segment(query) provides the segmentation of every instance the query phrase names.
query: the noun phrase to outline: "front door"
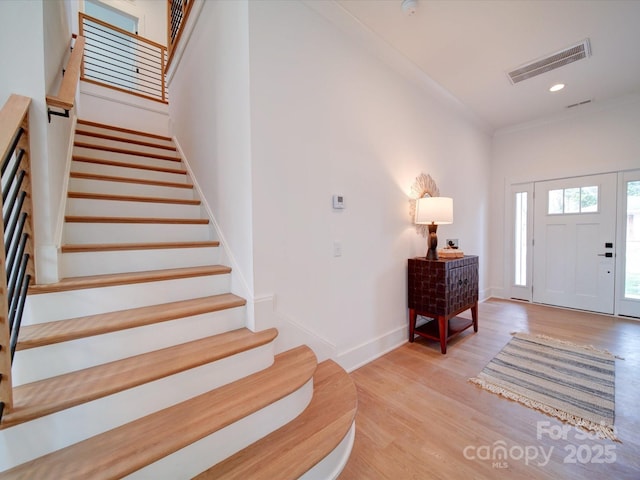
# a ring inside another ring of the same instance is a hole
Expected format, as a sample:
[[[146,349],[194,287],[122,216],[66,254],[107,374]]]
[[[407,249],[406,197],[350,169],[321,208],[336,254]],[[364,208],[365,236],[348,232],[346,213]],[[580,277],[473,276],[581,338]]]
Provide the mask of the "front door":
[[[536,182],[534,187],[535,197],[533,264],[533,302],[613,314],[614,304],[616,209],[616,193],[617,175],[613,173],[541,182]]]

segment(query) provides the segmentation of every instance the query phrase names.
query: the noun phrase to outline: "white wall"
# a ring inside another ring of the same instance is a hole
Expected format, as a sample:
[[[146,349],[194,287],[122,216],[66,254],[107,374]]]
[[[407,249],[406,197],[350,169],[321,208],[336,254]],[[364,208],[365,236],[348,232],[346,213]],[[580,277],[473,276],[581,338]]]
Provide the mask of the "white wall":
[[[491,259],[492,263],[491,284],[493,294],[500,297],[508,296],[508,283],[504,277],[506,244],[505,191],[512,183],[537,181],[640,168],[640,96],[630,96],[610,103],[593,103],[577,112],[501,131],[494,136],[491,169],[491,233]]]
[[[36,267],[38,283],[44,283],[57,280],[55,235],[56,223],[61,206],[62,184],[67,153],[71,119],[54,118],[50,125],[47,120],[46,94],[55,94],[61,77],[61,68],[70,38],[63,1],[19,1],[0,1],[0,57],[3,67],[0,79],[0,104],[4,103],[12,92],[33,98],[30,113],[30,130],[35,239],[36,243]]]
[[[176,58],[172,66],[176,71],[168,82],[170,103],[169,107],[173,132],[192,169],[206,201],[215,216],[215,221],[223,234],[224,247],[230,256],[234,270],[232,275],[233,291],[248,297],[250,316],[253,291],[252,219],[251,147],[249,113],[249,66],[247,1],[204,2],[194,30],[181,58]],[[188,35],[183,35],[183,40],[187,40]]]
[[[49,232],[45,238],[38,237],[40,272],[39,283],[52,282],[57,280],[57,260],[59,236],[66,204],[66,193],[67,167],[70,160],[72,145],[75,108],[70,112],[71,118],[52,116],[51,122],[47,124],[47,172],[46,183],[41,187],[48,189],[47,202],[50,210],[47,228]],[[71,30],[68,13],[69,3],[62,0],[50,1],[43,1],[45,78],[46,94],[56,95],[63,78],[62,69],[66,67],[70,53],[69,48],[71,41]]]
[[[409,217],[409,192],[417,176],[424,171],[434,177],[442,194],[454,197],[454,224],[440,227],[440,238],[459,238],[464,251],[481,257],[481,289],[486,288],[488,277],[487,235],[490,137],[461,114],[459,109],[426,78],[423,85],[398,73],[372,52],[303,2],[273,1],[206,1],[169,85],[172,127],[218,224],[236,271],[246,283],[248,299],[255,309],[254,327],[278,326],[280,350],[303,340],[312,345],[321,359],[330,355],[350,369],[407,340],[406,270],[407,258],[426,254],[426,239],[417,235]],[[346,210],[333,212],[330,199],[334,193],[345,195]],[[343,256],[333,257],[333,241],[342,242]]]
[[[349,369],[408,339],[406,276],[407,258],[426,254],[426,240],[416,234],[408,216],[410,187],[421,171],[434,177],[442,195],[454,197],[454,224],[439,227],[439,239],[458,238],[465,253],[480,255],[482,290],[488,279],[487,235],[490,138],[458,113],[456,107],[391,69],[374,54],[303,3],[283,1],[249,2],[250,67],[251,77],[251,149],[252,153],[255,292],[257,298],[275,294],[275,315],[283,329],[289,321],[332,344],[341,364]],[[332,194],[344,194],[346,210],[332,211]],[[342,242],[342,257],[333,257],[333,241]]]
[[[79,98],[77,110],[78,118],[91,121],[113,125],[121,127],[165,136],[169,136],[169,109],[167,104],[122,92],[88,82],[81,81],[79,88]]]

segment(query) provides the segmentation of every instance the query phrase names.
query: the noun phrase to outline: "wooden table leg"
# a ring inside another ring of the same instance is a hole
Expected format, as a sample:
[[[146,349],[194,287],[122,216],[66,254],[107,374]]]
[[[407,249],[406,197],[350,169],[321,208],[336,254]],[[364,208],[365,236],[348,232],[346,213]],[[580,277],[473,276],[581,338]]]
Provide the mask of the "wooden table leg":
[[[474,332],[478,332],[478,302],[475,302],[473,306],[471,307],[472,317]]]
[[[409,342],[414,342],[414,337],[415,327],[416,323],[417,313],[415,309],[409,309]]]
[[[448,332],[448,321],[446,316],[438,316],[437,319],[439,326],[440,339],[441,353],[446,355],[446,351]]]

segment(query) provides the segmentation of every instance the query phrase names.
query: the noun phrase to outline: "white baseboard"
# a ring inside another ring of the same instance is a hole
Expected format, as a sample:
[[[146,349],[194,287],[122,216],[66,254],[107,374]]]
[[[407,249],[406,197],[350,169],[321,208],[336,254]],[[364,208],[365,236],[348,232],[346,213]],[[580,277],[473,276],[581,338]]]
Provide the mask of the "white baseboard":
[[[299,324],[289,319],[284,318],[282,315],[276,315],[279,322],[275,325],[278,330],[278,336],[275,343],[276,353],[279,353],[291,349],[303,344],[308,346],[314,351],[319,363],[328,359],[336,359],[336,346]]]
[[[254,304],[256,301],[253,294],[253,290],[247,282],[233,253],[230,249],[227,241],[205,196],[192,169],[188,159],[178,140],[174,135],[173,140],[200,201],[204,210],[210,221],[216,237],[220,241],[221,255],[221,263],[227,264],[232,268],[231,277],[231,292],[244,298],[247,300],[247,327],[256,330],[255,325]]]
[[[404,325],[384,334],[379,336],[352,348],[337,355],[336,360],[348,373],[401,346],[408,341],[408,326]]]
[[[483,290],[480,294],[479,298],[481,302],[485,301],[490,298],[507,298],[505,289],[501,287],[490,287],[490,288]]]

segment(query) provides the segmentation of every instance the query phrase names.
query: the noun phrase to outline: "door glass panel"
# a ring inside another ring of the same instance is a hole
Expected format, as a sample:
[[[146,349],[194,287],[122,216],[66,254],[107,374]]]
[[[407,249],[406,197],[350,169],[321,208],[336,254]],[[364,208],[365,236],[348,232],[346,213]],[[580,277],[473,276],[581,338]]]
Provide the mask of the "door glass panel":
[[[625,290],[625,298],[636,299],[640,299],[640,181],[627,182],[627,191],[626,232]]]
[[[564,213],[580,213],[580,188],[568,188],[564,190]]]
[[[598,213],[598,186],[588,186],[586,187],[577,187],[571,188],[550,190],[548,193],[548,215],[554,215],[584,213]]]
[[[581,200],[580,211],[583,213],[598,212],[598,186],[589,186],[587,187],[581,187]]]
[[[515,199],[516,203],[515,208],[515,285],[522,286],[527,286],[527,197],[527,192],[518,192]]]
[[[548,206],[548,214],[562,214],[564,210],[563,203],[564,190],[560,189],[561,190],[550,190],[548,194],[549,199]]]

